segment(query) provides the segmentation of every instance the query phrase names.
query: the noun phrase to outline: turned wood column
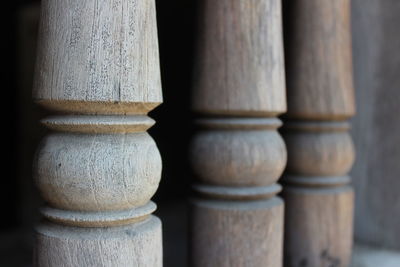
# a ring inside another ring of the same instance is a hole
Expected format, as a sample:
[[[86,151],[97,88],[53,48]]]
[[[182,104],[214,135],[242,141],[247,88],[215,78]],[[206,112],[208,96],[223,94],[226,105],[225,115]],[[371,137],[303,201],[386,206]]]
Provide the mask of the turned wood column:
[[[200,118],[196,121],[198,129],[191,146],[191,158],[193,169],[197,183],[193,186],[197,194],[191,205],[191,231],[190,266],[199,267],[214,266],[263,266],[278,267],[282,265],[283,229],[283,201],[275,195],[282,189],[277,183],[286,163],[286,151],[284,143],[277,130],[281,123],[277,116],[286,111],[281,14],[281,0],[205,0],[200,3],[196,65],[194,75],[193,108]]]
[[[150,200],[158,186],[161,173],[161,159],[155,143],[146,131],[154,122],[146,114],[162,102],[154,0],[123,0],[119,1],[77,0],[43,0],[42,4],[34,92],[35,101],[55,114],[41,121],[50,131],[38,149],[34,166],[35,180],[43,198],[47,204],[41,211],[45,219],[37,228],[35,246],[34,264],[41,267],[48,266],[162,266],[161,222],[150,214],[157,208]]]
[[[353,192],[348,174],[354,160],[354,151],[347,120],[354,114],[354,101],[352,81],[350,23],[350,0],[298,0],[285,2],[285,37],[288,103],[288,111],[283,132],[288,151],[288,163],[284,178],[284,197],[286,205],[285,220],[285,265],[290,267],[305,266],[324,266],[328,267],[349,266],[353,234],[352,228],[353,220]]]

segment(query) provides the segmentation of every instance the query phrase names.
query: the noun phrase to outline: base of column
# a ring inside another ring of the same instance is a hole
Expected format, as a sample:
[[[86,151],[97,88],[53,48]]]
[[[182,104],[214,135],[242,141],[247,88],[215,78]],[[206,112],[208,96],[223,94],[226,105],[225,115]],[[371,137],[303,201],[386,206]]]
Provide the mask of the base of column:
[[[39,267],[83,266],[88,267],[125,267],[129,266],[146,267],[162,267],[162,245],[161,222],[156,216],[150,216],[149,218],[137,223],[123,226],[98,228],[86,228],[62,226],[47,222],[41,224],[37,227],[35,245],[34,266]]]
[[[210,200],[196,199],[191,203],[191,262],[190,266],[195,267],[242,267],[246,266],[263,267],[267,266],[272,267],[282,267],[283,231],[283,217],[284,207],[283,202],[278,196],[267,200],[239,201]]]
[[[351,186],[344,186],[328,188],[308,188],[292,186],[284,186],[283,196],[286,204],[285,215],[285,266],[289,267],[296,266],[349,266],[351,257],[353,237],[353,212],[354,194]]]

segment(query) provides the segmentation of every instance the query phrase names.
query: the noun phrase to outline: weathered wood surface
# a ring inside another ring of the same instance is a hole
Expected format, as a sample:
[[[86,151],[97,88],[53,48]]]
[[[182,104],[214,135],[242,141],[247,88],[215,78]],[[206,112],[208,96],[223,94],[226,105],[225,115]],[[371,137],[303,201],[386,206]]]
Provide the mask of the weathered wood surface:
[[[352,133],[354,137],[356,150],[358,155],[352,172],[356,196],[355,231],[356,241],[373,246],[400,251],[400,196],[399,192],[400,184],[400,166],[399,161],[400,149],[398,145],[400,133],[400,119],[398,115],[400,99],[400,55],[398,51],[400,44],[399,30],[400,20],[400,2],[396,0],[381,1],[377,0],[353,0],[353,17],[352,22],[354,40],[353,44],[355,71],[355,82],[358,112],[353,121]]]
[[[197,122],[199,129],[194,137],[191,147],[191,157],[193,169],[198,183],[193,187],[199,195],[192,201],[190,266],[261,266],[282,267],[283,226],[283,201],[275,195],[282,189],[276,183],[284,168],[286,161],[286,151],[284,143],[276,129],[282,124],[275,117],[286,110],[281,15],[281,0],[253,0],[249,1],[233,0],[207,0],[200,3],[196,65],[194,75],[193,109],[202,116]]]
[[[108,114],[145,114],[158,105],[162,100],[160,85],[160,76],[154,0],[136,1],[130,1],[124,0],[115,2],[105,1],[73,1],[47,0],[42,3],[38,56],[34,95],[37,101],[44,106],[56,110],[67,112]]]
[[[193,93],[193,109],[198,112],[216,115],[260,117],[271,117],[285,112],[286,108],[283,53],[282,49],[283,43],[282,37],[281,6],[280,1],[270,0],[230,1],[226,0],[218,1],[206,0],[199,4],[199,17],[196,65],[194,79],[195,89]]]
[[[327,0],[301,0],[297,1],[287,1],[284,9],[285,19],[285,43],[288,99],[288,112],[285,118],[285,126],[282,132],[288,149],[288,163],[284,178],[285,184],[283,194],[286,203],[285,218],[285,267],[304,266],[349,266],[350,262],[353,233],[352,229],[353,219],[353,191],[350,185],[350,178],[347,174],[351,169],[354,159],[354,148],[349,132],[349,125],[346,121],[354,114],[355,109],[352,82],[351,44],[350,31],[350,0],[331,1]]]
[[[288,98],[288,113],[291,118],[307,120],[344,120],[355,114],[352,70],[351,36],[350,27],[350,0],[297,0],[295,1],[285,1],[285,46],[286,67]]]
[[[35,102],[58,114],[42,119],[43,124],[52,131],[43,140],[37,152],[34,168],[35,180],[47,206],[41,210],[45,220],[37,229],[34,262],[35,266],[162,266],[161,223],[156,217],[150,215],[155,209],[155,204],[149,201],[157,189],[161,174],[161,159],[155,143],[146,131],[155,122],[145,115],[162,102],[154,0],[137,1],[125,0],[113,2],[92,0],[82,1],[44,0],[42,4],[34,92]]]

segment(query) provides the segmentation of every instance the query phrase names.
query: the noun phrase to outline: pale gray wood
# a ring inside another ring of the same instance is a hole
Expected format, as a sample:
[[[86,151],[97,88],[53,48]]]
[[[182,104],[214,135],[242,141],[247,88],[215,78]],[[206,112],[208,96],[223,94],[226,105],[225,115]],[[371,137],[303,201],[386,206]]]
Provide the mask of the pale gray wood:
[[[156,144],[146,131],[155,123],[146,114],[162,102],[154,0],[142,0],[103,1],[93,0],[83,1],[43,0],[42,5],[34,89],[34,100],[57,115],[47,117],[41,121],[51,132],[44,138],[37,151],[34,166],[35,181],[47,205],[40,211],[46,220],[37,227],[34,266],[146,266],[151,267],[162,266],[161,222],[150,214],[157,208],[150,200],[157,189],[161,175],[161,159]]]
[[[196,121],[199,128],[192,141],[190,158],[197,183],[194,188],[198,195],[191,203],[191,231],[190,266],[199,267],[229,266],[238,267],[250,266],[259,267],[267,266],[282,267],[283,226],[283,201],[275,195],[282,189],[276,183],[282,173],[286,163],[286,151],[284,143],[277,130],[282,123],[275,117],[286,110],[282,33],[281,0],[252,0],[248,1],[236,0],[207,0],[200,3],[199,12],[198,38],[194,77],[193,108],[197,113],[208,116]]]
[[[147,267],[162,266],[161,223],[158,218],[152,216],[142,222],[136,224],[117,227],[103,228],[89,228],[67,227],[46,223],[37,228],[36,242],[37,248],[42,248],[35,251],[34,260],[35,266],[46,266],[44,267],[56,266],[143,266]]]
[[[353,134],[358,156],[352,172],[356,194],[355,239],[364,244],[400,251],[400,197],[399,193],[400,183],[400,166],[399,161],[400,149],[397,144],[400,136],[400,119],[398,115],[400,99],[399,77],[400,69],[400,55],[398,51],[400,40],[398,33],[400,20],[400,2],[395,0],[380,1],[376,0],[353,0],[353,31],[354,39],[353,46],[355,66],[355,82],[358,107],[358,113],[353,121]]]
[[[353,164],[355,155],[352,140],[349,134],[349,125],[346,121],[355,113],[352,75],[350,25],[350,0],[298,0],[300,1],[285,1],[285,37],[288,103],[288,111],[283,132],[288,151],[288,162],[284,180],[285,184],[283,194],[286,203],[285,216],[285,266],[349,266],[350,262],[353,237],[353,208],[354,197],[348,174]]]
[[[42,2],[42,7],[35,81],[34,97],[39,103],[57,110],[93,113],[128,113],[135,114],[148,112],[162,101],[160,86],[160,76],[154,0],[134,1],[98,1],[94,0],[86,1],[78,1],[48,0]]]

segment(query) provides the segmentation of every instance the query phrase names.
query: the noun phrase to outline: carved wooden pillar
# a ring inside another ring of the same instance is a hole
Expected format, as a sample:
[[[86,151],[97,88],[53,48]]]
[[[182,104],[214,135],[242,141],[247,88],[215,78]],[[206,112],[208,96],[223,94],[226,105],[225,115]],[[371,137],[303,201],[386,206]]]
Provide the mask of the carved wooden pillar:
[[[199,129],[193,140],[191,148],[191,158],[194,172],[198,182],[194,187],[199,196],[192,201],[191,232],[191,266],[261,266],[282,266],[283,226],[283,202],[276,195],[282,188],[276,183],[286,165],[286,150],[282,139],[276,130],[282,123],[275,117],[286,110],[281,15],[281,0],[275,0],[204,0],[200,7],[196,68],[194,76],[193,109],[202,116],[197,122]]]
[[[150,201],[158,186],[161,172],[161,159],[155,143],[146,131],[154,122],[146,114],[162,102],[154,0],[123,0],[119,1],[79,0],[43,0],[42,5],[34,95],[36,102],[56,114],[44,119],[43,124],[51,130],[38,149],[34,170],[36,182],[47,205],[42,211],[45,221],[37,228],[34,266],[162,266],[161,224],[158,218],[151,215],[156,205]]]
[[[347,174],[352,166],[354,158],[354,151],[347,120],[354,114],[354,100],[352,82],[351,48],[350,27],[350,0],[299,0],[295,1],[286,1],[285,12],[285,35],[288,96],[288,112],[283,134],[288,150],[288,166],[283,180],[285,185],[283,195],[286,203],[285,222],[285,266],[349,266],[352,242],[353,202],[353,191],[350,185],[350,178]]]

